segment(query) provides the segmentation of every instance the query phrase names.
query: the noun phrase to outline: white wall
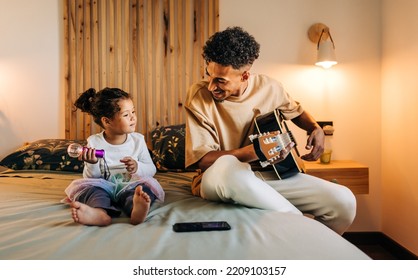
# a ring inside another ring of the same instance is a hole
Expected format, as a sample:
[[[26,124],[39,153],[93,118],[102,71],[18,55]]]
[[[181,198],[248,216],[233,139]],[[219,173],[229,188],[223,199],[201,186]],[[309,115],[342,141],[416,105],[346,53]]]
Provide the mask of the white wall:
[[[307,110],[318,120],[334,122],[335,131],[332,141],[334,159],[350,159],[360,161],[370,167],[370,195],[357,195],[358,215],[350,231],[379,231],[381,226],[380,213],[380,187],[381,183],[380,162],[381,143],[380,110],[380,0],[318,0],[314,1],[304,0],[220,0],[220,28],[237,25],[242,27],[252,34],[261,45],[260,57],[253,66],[253,72],[265,73],[281,81],[290,94],[302,103]],[[313,65],[316,53],[316,45],[309,40],[307,33],[310,26],[320,21],[329,27],[336,46],[336,53],[339,64],[330,70],[324,70]],[[306,141],[306,135],[298,132],[297,137],[300,152],[305,153],[304,145]]]
[[[382,140],[382,188],[383,206],[382,217],[383,221],[382,231],[413,252],[418,256],[418,178],[416,174],[416,161],[418,154],[416,147],[418,136],[417,126],[418,114],[418,85],[417,72],[418,50],[418,0],[385,0],[383,7],[383,43],[382,78]]]
[[[61,12],[58,4],[62,1],[50,0],[39,0],[35,1],[25,0],[0,0],[0,118],[0,159],[26,142],[44,138],[56,138],[64,136],[63,112],[63,100],[60,86],[61,76],[60,52]]]

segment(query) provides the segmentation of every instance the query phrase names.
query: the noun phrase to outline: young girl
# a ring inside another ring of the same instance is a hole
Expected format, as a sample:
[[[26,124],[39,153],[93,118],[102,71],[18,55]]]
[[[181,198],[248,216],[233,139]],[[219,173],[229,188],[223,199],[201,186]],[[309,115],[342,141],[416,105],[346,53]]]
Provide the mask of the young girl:
[[[88,146],[78,158],[86,162],[83,172],[84,179],[74,180],[65,191],[71,206],[72,217],[75,222],[86,225],[106,226],[110,224],[113,217],[119,216],[122,210],[130,219],[131,224],[135,225],[143,222],[147,215],[151,204],[157,199],[164,200],[164,193],[160,185],[153,177],[156,172],[156,168],[152,161],[142,134],[135,132],[137,118],[133,102],[129,94],[117,88],[105,88],[97,93],[93,88],[82,93],[75,103],[76,108],[93,116],[94,121],[104,130],[87,138]],[[97,148],[105,151],[103,158],[98,158],[95,154]]]

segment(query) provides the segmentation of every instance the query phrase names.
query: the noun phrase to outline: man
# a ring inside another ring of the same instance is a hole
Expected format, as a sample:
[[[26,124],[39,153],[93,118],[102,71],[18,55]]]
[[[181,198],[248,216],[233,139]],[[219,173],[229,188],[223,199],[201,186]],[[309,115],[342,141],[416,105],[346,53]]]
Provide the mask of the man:
[[[186,101],[186,167],[196,166],[204,172],[195,179],[192,185],[193,194],[209,200],[236,203],[250,207],[300,214],[305,213],[311,215],[341,235],[350,226],[355,216],[356,208],[356,199],[348,188],[306,174],[300,173],[280,181],[268,171],[256,172],[252,171],[249,163],[259,159],[249,138],[254,132],[254,117],[271,112],[277,108],[281,110],[285,118],[291,120],[299,127],[307,131],[309,135],[306,147],[311,152],[301,157],[305,160],[313,161],[318,159],[324,149],[324,133],[311,115],[285,91],[280,83],[264,75],[251,75],[250,72],[253,62],[258,58],[260,46],[252,36],[238,26],[213,34],[203,47],[203,57],[206,62],[206,74],[208,79],[193,85],[189,89]],[[287,154],[288,150],[282,156]]]

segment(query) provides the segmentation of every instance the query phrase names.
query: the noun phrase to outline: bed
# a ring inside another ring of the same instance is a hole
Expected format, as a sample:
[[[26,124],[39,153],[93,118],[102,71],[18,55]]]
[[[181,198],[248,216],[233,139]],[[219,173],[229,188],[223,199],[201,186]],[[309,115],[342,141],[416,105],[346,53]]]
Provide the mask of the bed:
[[[64,196],[64,190],[73,179],[81,178],[82,162],[67,157],[65,153],[66,146],[73,141],[61,139],[44,139],[30,143],[4,158],[1,162],[0,173],[0,259],[7,260],[150,260],[323,260],[366,260],[370,258],[352,244],[320,223],[308,217],[209,201],[193,196],[190,189],[191,180],[196,171],[184,169],[184,158],[181,153],[184,148],[184,126],[160,127],[152,132],[152,145],[150,151],[158,169],[155,177],[162,185],[166,193],[164,202],[154,203],[145,222],[135,226],[131,225],[127,217],[115,218],[110,226],[105,227],[85,226],[74,223],[70,215],[69,206],[60,202]],[[176,222],[211,221],[225,220],[232,226],[231,230],[178,233],[173,231],[172,226]]]

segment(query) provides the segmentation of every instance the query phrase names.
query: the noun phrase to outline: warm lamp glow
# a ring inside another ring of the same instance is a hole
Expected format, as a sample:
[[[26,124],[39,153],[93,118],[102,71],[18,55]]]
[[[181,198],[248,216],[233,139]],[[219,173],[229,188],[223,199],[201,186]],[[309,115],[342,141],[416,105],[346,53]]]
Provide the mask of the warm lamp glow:
[[[337,64],[335,52],[335,45],[330,33],[329,29],[326,25],[319,23],[312,25],[308,31],[308,36],[312,42],[317,43],[317,59],[315,65],[323,67],[324,69],[328,69]]]
[[[317,61],[314,65],[320,66],[326,69],[331,68],[332,66],[337,64],[335,52],[335,49],[332,42],[330,41],[323,41],[319,43],[317,55]]]

